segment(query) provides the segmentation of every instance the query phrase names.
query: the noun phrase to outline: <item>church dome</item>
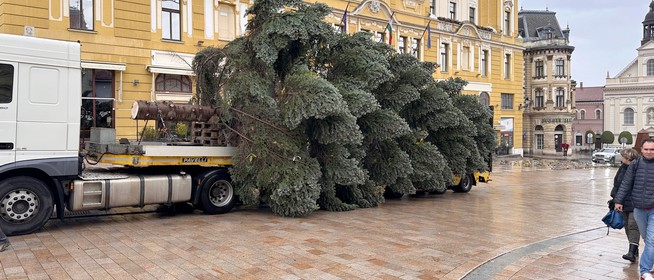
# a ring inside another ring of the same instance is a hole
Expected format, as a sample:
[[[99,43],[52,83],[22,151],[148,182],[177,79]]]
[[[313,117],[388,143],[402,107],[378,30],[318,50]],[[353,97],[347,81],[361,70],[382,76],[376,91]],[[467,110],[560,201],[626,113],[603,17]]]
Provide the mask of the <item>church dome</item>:
[[[643,22],[643,24],[653,24],[654,22],[654,1],[652,1],[649,6],[650,8],[649,12],[647,13]]]

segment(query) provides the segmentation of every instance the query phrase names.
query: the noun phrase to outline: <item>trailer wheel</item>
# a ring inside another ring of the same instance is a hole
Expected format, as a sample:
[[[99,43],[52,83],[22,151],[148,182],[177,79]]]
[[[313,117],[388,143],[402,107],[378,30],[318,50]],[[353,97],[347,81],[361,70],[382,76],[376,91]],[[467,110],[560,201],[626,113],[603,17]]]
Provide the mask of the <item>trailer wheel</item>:
[[[0,182],[0,227],[5,234],[10,235],[18,235],[31,233],[39,229],[45,224],[52,214],[53,210],[53,203],[52,196],[46,184],[40,180],[31,177],[23,176],[19,176],[6,179]]]
[[[229,178],[229,175],[225,173],[217,173],[208,178],[203,182],[200,200],[203,211],[208,214],[220,214],[229,212],[233,207],[237,199],[232,185]]]
[[[469,174],[462,177],[459,184],[458,185],[453,187],[454,192],[461,192],[465,193],[469,192],[472,188],[473,184],[473,179],[471,174]]]

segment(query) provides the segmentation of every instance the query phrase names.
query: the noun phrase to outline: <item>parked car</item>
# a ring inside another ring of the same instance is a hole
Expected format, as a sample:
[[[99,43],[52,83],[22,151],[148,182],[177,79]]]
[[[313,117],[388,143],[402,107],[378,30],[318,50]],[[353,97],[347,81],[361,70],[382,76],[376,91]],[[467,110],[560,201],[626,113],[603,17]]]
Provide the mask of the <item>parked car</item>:
[[[592,161],[598,163],[608,163],[615,164],[620,162],[621,158],[620,154],[621,148],[604,148],[592,154]]]

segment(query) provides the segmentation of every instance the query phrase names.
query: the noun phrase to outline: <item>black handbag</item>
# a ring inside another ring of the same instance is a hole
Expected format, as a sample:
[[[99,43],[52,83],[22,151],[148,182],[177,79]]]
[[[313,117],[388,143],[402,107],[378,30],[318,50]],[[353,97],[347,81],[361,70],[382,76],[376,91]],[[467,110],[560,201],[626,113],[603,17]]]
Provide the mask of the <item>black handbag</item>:
[[[609,210],[607,214],[602,218],[602,220],[607,226],[607,234],[608,236],[609,228],[618,229],[622,229],[624,226],[624,221],[620,212],[614,209],[613,210]]]

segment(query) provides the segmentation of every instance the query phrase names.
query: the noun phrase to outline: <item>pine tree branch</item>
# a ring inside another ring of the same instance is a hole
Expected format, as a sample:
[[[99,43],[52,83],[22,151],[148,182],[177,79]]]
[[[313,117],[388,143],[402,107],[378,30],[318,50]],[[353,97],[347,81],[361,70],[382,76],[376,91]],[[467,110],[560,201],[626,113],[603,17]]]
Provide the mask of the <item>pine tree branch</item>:
[[[240,110],[233,107],[228,108],[233,111],[260,122],[276,130],[286,136],[290,138],[292,136],[287,133],[287,131],[279,127],[268,121],[262,119],[250,114]]]

